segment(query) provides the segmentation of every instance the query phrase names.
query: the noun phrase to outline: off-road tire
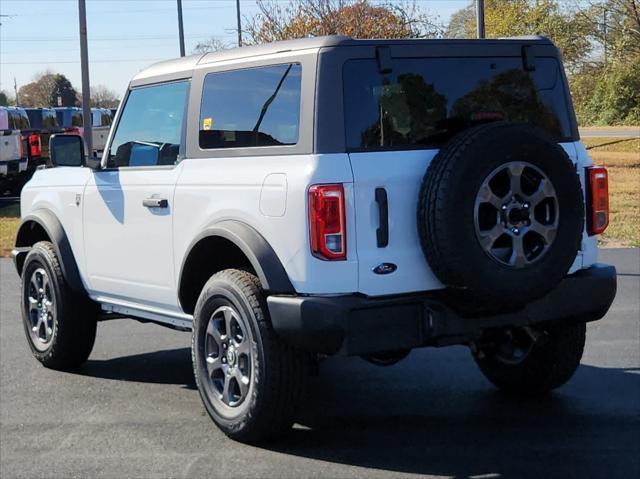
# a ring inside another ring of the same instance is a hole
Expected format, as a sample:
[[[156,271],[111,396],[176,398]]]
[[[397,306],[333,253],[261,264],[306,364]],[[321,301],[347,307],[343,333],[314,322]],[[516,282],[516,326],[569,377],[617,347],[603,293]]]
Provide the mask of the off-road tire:
[[[519,364],[506,364],[492,355],[481,356],[477,354],[474,355],[475,360],[484,376],[501,390],[518,395],[540,395],[548,392],[563,385],[572,377],[579,365],[584,349],[586,334],[586,325],[581,323],[567,325],[549,326],[530,352]]]
[[[26,256],[22,274],[22,307],[23,323],[29,346],[35,358],[48,368],[60,370],[71,370],[77,368],[86,361],[92,350],[95,340],[97,325],[97,319],[99,311],[97,305],[85,296],[73,291],[69,286],[64,278],[57,254],[52,243],[42,240],[34,245]],[[50,279],[52,288],[55,295],[55,326],[53,330],[53,336],[47,348],[43,351],[35,347],[30,332],[30,323],[28,317],[28,307],[29,283],[32,273],[39,268],[44,269]]]
[[[431,163],[423,179],[417,210],[418,233],[424,254],[435,275],[454,292],[463,293],[468,300],[495,307],[518,307],[542,296],[555,288],[567,273],[580,248],[584,221],[584,204],[581,184],[575,167],[562,148],[542,130],[529,125],[496,122],[470,128],[452,139],[442,148]],[[513,160],[526,161],[545,173],[553,183],[559,204],[559,224],[555,239],[544,256],[527,267],[514,269],[496,262],[482,248],[477,238],[474,223],[474,207],[477,193],[484,179],[497,168]]]
[[[202,401],[210,417],[226,435],[238,441],[254,443],[273,439],[287,432],[293,425],[309,372],[310,360],[309,355],[284,343],[272,329],[265,297],[258,278],[253,274],[242,270],[228,269],[213,275],[205,285],[195,307],[192,343],[192,356],[195,378]],[[250,328],[253,338],[251,388],[243,403],[238,408],[238,414],[221,411],[211,394],[211,387],[207,387],[208,376],[204,348],[207,324],[215,310],[227,304],[243,316]]]

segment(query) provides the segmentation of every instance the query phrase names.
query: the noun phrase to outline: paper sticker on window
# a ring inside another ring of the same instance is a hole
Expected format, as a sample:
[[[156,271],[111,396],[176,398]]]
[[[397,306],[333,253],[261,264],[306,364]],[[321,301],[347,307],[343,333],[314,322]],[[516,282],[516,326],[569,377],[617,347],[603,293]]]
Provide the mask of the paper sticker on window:
[[[212,125],[212,118],[210,117],[208,117],[203,119],[203,130],[210,130]]]

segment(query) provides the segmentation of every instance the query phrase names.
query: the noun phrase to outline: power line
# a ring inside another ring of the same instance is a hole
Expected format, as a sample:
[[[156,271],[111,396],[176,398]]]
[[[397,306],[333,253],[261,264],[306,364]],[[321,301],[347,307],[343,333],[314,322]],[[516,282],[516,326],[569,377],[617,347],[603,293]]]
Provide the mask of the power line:
[[[0,65],[37,64],[76,64],[81,62],[79,60],[75,61],[64,61],[36,60],[37,61],[17,62],[0,62]],[[146,61],[146,62],[167,60],[169,58],[149,58],[145,59],[122,59],[100,60],[91,60],[91,63],[110,63],[133,62],[141,62]]]

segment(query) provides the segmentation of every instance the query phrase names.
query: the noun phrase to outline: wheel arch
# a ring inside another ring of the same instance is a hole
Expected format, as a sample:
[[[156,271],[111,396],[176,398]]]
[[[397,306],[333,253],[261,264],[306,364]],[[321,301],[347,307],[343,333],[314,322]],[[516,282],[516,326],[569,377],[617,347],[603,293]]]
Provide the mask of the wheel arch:
[[[285,270],[276,253],[264,237],[250,225],[234,220],[225,220],[205,228],[191,243],[183,260],[179,273],[178,298],[184,313],[192,314],[199,295],[206,281],[216,272],[229,268],[248,269],[255,273],[265,291],[282,294],[294,294],[295,291]]]
[[[39,241],[50,241],[53,245],[60,262],[63,275],[72,290],[82,293],[86,292],[80,276],[76,260],[66,233],[61,223],[55,214],[49,210],[41,209],[32,212],[23,218],[16,234],[15,247],[13,252],[14,262],[17,272],[21,275],[27,254],[32,246]]]

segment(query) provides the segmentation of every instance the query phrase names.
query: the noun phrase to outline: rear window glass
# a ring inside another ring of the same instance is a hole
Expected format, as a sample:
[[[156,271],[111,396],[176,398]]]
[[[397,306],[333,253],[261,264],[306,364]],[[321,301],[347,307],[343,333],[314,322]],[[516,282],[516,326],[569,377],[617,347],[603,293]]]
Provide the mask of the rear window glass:
[[[26,110],[29,120],[31,128],[56,128],[58,124],[55,111],[46,109],[29,109],[31,110]]]
[[[28,117],[24,110],[9,110],[9,128],[18,130],[29,129],[30,125]]]
[[[42,124],[44,128],[54,128],[58,127],[58,124],[55,112],[51,110],[43,110],[42,113]]]
[[[300,64],[285,64],[264,67],[209,74],[205,77],[200,116],[199,146],[206,149],[286,145],[294,145],[298,142],[300,107],[301,70]]]
[[[56,112],[58,123],[61,127],[67,128],[74,126],[83,127],[83,115],[81,110],[57,110]]]
[[[29,119],[30,125],[33,128],[42,128],[42,112],[39,110],[26,110]]]
[[[345,63],[343,73],[346,134],[347,146],[349,150],[361,150],[421,147],[438,147],[458,132],[476,123],[497,120],[529,123],[539,126],[558,140],[570,139],[571,132],[567,101],[557,60],[552,58],[536,58],[536,71],[528,72],[522,68],[522,58],[422,58],[393,60],[391,74],[380,74],[376,60],[352,60]]]

